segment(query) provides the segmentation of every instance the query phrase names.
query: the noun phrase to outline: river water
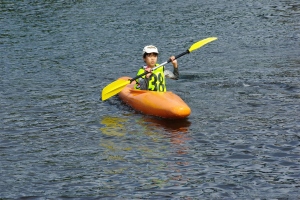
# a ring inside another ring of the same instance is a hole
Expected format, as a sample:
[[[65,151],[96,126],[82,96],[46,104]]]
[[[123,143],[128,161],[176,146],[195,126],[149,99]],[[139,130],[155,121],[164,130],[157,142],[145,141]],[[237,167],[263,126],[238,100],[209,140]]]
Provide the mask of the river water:
[[[44,1],[25,0],[21,1],[0,1],[0,71],[1,75],[0,152],[0,199],[100,199],[300,199],[300,30],[300,2],[296,0],[242,0],[222,1],[218,0],[204,1],[191,0],[181,1],[170,0],[160,1],[148,0],[100,1],[90,0]],[[144,45],[155,44],[160,50],[159,63],[163,62],[171,56],[183,52],[195,42],[208,37],[219,37],[215,41],[179,59],[180,80],[167,80],[168,89],[182,97],[192,110],[192,114],[185,120],[175,121],[149,117],[136,112],[125,105],[115,96],[104,102],[99,98],[103,87],[122,76],[133,76],[143,64],[141,55]]]

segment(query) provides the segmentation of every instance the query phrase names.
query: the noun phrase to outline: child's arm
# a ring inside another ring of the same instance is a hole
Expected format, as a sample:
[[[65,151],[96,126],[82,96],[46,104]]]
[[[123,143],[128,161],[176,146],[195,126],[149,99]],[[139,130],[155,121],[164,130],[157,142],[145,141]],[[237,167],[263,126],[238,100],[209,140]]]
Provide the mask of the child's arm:
[[[148,89],[148,81],[149,83],[148,77],[149,79],[148,74],[152,74],[150,73],[149,73],[145,75],[140,78],[136,79],[135,89],[146,90]],[[138,76],[144,73],[146,69],[142,68],[141,67],[137,73],[137,77]]]
[[[164,72],[166,77],[177,80],[179,77],[178,64],[176,58],[175,60],[175,56],[171,56],[170,59],[173,65],[173,74],[171,71],[167,70],[164,71],[166,72]]]

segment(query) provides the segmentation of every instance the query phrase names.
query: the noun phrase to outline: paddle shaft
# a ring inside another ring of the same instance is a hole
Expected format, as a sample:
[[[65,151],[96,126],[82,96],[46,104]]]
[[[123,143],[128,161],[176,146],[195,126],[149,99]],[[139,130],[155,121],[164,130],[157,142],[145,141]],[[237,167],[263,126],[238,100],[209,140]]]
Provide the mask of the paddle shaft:
[[[145,72],[131,79],[130,78],[130,83],[135,80],[142,77],[143,76],[151,72],[145,71]],[[169,60],[151,69],[151,71],[153,71],[159,68],[160,67],[164,66],[166,64],[171,62],[172,61],[170,58]],[[175,55],[175,59],[177,59],[181,57],[186,54],[190,53],[189,49],[188,51],[187,49],[186,51],[176,56]]]

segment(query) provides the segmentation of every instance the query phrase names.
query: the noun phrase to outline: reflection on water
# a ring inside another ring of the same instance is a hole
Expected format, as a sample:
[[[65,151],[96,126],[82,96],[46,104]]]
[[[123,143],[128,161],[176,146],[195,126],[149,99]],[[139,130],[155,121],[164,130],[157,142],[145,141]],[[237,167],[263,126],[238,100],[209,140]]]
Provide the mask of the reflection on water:
[[[103,135],[100,142],[100,146],[104,148],[103,156],[106,163],[103,170],[106,175],[110,175],[115,174],[124,177],[135,174],[133,178],[138,188],[145,189],[162,188],[168,186],[172,186],[183,182],[184,176],[181,171],[181,167],[189,166],[189,162],[181,161],[181,157],[188,152],[188,148],[184,143],[190,139],[187,135],[188,129],[191,123],[187,120],[179,121],[161,119],[145,116],[141,118],[136,118],[128,116],[114,117],[116,116],[103,116],[100,122],[103,126],[99,129]],[[174,155],[176,158],[174,161]]]
[[[183,119],[175,120],[159,118],[147,116],[144,116],[143,119],[145,122],[149,122],[151,126],[160,127],[158,128],[163,128],[167,131],[173,133],[182,133],[187,132],[189,127],[191,124],[191,122],[187,119]]]
[[[101,120],[101,124],[105,125],[105,127],[100,128],[101,132],[106,135],[111,136],[124,136],[126,132],[125,128],[127,127],[123,124],[128,121],[128,120],[124,118],[112,117],[105,117]]]
[[[174,120],[158,118],[147,116],[146,115],[143,119],[150,127],[159,129],[163,129],[167,132],[164,133],[166,137],[170,138],[170,143],[180,148],[175,151],[179,154],[184,154],[187,152],[187,148],[183,145],[181,146],[180,144],[184,144],[186,140],[187,141],[191,139],[187,135],[191,122],[186,119]]]
[[[171,120],[159,118],[148,116],[144,116],[141,118],[134,121],[135,125],[133,127],[139,128],[132,132],[132,126],[129,125],[133,122],[127,116],[121,117],[104,116],[100,123],[105,126],[100,128],[100,132],[108,136],[122,137],[127,134],[131,134],[136,135],[136,134],[148,136],[154,141],[158,141],[160,137],[161,138],[170,138],[171,143],[178,144],[185,143],[183,142],[190,139],[186,135],[186,134],[191,123],[188,119],[180,120]]]

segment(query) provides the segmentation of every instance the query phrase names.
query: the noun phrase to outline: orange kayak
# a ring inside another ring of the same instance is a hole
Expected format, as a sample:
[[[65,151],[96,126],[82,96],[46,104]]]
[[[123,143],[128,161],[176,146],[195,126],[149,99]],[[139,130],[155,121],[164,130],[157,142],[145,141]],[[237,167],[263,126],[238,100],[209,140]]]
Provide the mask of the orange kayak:
[[[134,89],[135,82],[130,83],[119,93],[119,97],[127,104],[137,111],[144,113],[144,114],[156,116],[164,118],[176,119],[185,118],[191,114],[191,110],[187,104],[177,95],[170,91],[164,92],[159,92],[144,90],[138,90]],[[122,77],[119,79],[129,80],[131,77]]]

